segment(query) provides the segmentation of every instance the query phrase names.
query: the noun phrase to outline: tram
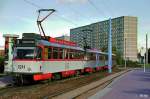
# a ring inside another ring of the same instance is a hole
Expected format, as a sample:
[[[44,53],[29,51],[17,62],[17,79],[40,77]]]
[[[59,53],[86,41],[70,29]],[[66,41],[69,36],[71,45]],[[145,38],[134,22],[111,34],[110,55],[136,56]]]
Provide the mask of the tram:
[[[13,39],[12,42],[6,41],[10,39],[6,39],[5,48],[5,60],[6,58],[5,65],[5,72],[12,74],[13,74],[14,78],[21,83],[32,80],[37,81],[49,79],[59,79],[85,73],[91,73],[95,71],[97,71],[108,68],[107,63],[107,53],[102,52],[94,49],[85,49],[78,47],[76,43],[70,41],[60,40],[54,38],[48,37],[47,36],[48,40],[41,39],[40,35],[32,33],[23,33],[22,39]],[[13,58],[10,60],[8,59]]]

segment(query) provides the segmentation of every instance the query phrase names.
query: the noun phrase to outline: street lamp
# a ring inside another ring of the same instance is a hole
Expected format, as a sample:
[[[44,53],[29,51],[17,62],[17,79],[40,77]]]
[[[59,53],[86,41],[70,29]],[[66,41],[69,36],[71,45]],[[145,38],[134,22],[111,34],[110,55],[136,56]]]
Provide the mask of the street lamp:
[[[148,34],[146,34],[146,62],[144,63],[148,64]]]
[[[140,56],[144,57],[144,60],[143,62],[144,66],[144,71],[145,73],[145,55],[146,49],[145,51],[144,47],[141,47],[140,54],[142,55]],[[143,59],[142,57],[142,59],[143,61]]]
[[[125,39],[125,70],[126,68],[126,37]]]

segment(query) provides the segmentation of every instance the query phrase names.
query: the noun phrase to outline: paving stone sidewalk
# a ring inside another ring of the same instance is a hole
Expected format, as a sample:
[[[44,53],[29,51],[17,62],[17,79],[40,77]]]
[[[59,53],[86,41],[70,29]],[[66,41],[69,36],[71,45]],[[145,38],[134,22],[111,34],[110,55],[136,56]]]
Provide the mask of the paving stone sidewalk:
[[[118,78],[114,81],[108,86],[102,90],[98,92],[94,95],[88,98],[91,99],[150,99],[150,70],[148,70],[145,72],[143,72],[143,69],[136,69],[138,70],[134,70],[130,72],[129,72],[123,76],[122,76]]]

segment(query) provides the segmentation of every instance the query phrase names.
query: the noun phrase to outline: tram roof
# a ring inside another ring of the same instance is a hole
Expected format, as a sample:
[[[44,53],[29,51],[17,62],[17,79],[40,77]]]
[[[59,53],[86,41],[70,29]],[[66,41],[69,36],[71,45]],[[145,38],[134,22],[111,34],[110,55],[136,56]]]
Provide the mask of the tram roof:
[[[96,50],[87,49],[87,52],[96,53],[100,54],[107,55],[107,53]]]
[[[41,41],[39,43],[46,46],[51,46],[65,48],[77,50],[84,51],[84,49],[79,47],[70,46],[61,44],[54,43],[43,40],[39,40]]]
[[[104,52],[103,52],[96,50],[87,49],[87,52],[96,53],[104,55],[108,55],[108,53]],[[114,56],[115,56],[115,54],[111,54]]]
[[[39,43],[46,46],[51,46],[65,48],[77,50],[84,51],[84,49],[79,47],[70,46],[61,44],[54,43],[43,40],[40,40]],[[108,55],[108,53],[99,51],[97,50],[87,49],[87,52],[96,53],[103,55]],[[114,56],[115,56],[115,54],[111,54]]]

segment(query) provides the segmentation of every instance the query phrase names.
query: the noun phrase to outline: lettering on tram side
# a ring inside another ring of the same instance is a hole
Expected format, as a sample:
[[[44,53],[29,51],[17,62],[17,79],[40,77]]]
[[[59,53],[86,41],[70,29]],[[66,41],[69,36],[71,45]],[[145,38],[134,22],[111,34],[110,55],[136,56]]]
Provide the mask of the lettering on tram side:
[[[25,69],[25,65],[18,65],[18,69]]]

